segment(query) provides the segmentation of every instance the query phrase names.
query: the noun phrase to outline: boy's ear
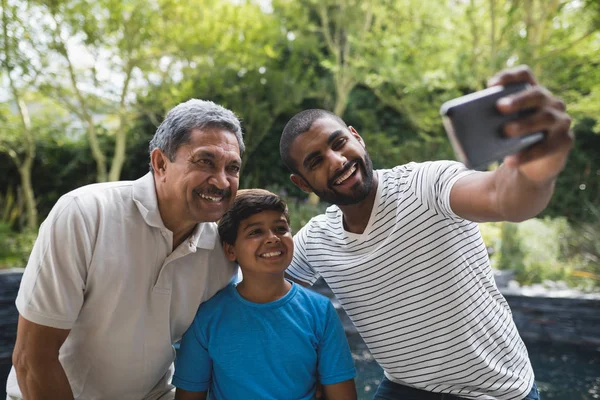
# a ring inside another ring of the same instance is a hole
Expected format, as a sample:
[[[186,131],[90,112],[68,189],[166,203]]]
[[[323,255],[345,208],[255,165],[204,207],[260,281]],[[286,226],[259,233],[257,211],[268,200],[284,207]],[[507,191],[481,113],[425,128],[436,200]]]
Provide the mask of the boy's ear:
[[[236,261],[236,255],[234,246],[233,246],[228,243],[224,242],[223,245],[224,252],[226,256],[227,259],[232,262]]]
[[[313,191],[312,189],[304,179],[304,178],[299,175],[293,174],[291,174],[290,177],[291,181],[299,188],[306,193],[312,193]]]

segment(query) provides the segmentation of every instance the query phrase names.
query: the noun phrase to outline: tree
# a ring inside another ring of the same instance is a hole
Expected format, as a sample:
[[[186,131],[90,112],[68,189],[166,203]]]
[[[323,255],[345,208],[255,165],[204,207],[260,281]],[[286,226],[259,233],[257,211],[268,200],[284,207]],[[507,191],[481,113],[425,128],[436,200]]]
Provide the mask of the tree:
[[[157,4],[144,1],[123,2],[114,0],[95,1],[81,0],[65,0],[39,4],[38,8],[50,16],[50,20],[42,24],[45,33],[51,40],[48,46],[38,50],[52,53],[54,68],[47,72],[44,87],[46,93],[55,99],[79,120],[86,133],[97,168],[97,181],[118,180],[124,163],[128,126],[132,116],[133,90],[137,79],[137,86],[142,85],[140,70],[154,67],[159,58],[153,45],[154,31],[148,28],[152,21],[159,19],[159,9]],[[114,137],[114,147],[110,149],[104,148],[98,136],[105,133]]]
[[[28,107],[24,97],[24,92],[36,80],[36,73],[33,67],[19,50],[19,40],[24,38],[20,35],[23,31],[22,21],[18,17],[18,7],[14,5],[9,5],[7,0],[2,0],[2,40],[3,54],[2,63],[3,75],[8,82],[9,90],[18,113],[18,121],[14,121],[11,110],[4,110],[4,131],[0,139],[0,149],[7,152],[18,169],[21,182],[21,186],[25,199],[25,205],[27,217],[27,228],[33,230],[37,228],[37,209],[35,195],[31,180],[31,172],[36,153],[35,139]]]
[[[331,99],[330,109],[338,115],[343,116],[346,109],[351,91],[359,84],[364,82],[368,73],[375,65],[370,63],[365,58],[365,54],[371,51],[374,46],[379,46],[378,42],[387,9],[386,2],[350,0],[321,0],[287,1],[283,0],[278,3],[278,10],[285,19],[285,24],[288,29],[296,32],[296,37],[301,35],[308,37],[317,35],[318,40],[313,49],[313,55],[321,67],[330,73],[333,89],[333,97],[328,93],[329,89],[327,85],[323,85],[318,95],[325,99]]]
[[[177,2],[165,2],[163,12],[170,15],[170,21],[159,29],[169,33],[169,44],[165,43],[165,59],[171,71],[155,85],[150,86],[142,92],[144,103],[158,104],[162,112],[191,97],[199,97],[213,101],[234,111],[242,119],[246,149],[243,159],[243,185],[255,185],[257,169],[247,162],[263,155],[255,154],[272,130],[273,125],[280,116],[294,110],[309,94],[315,74],[309,58],[312,50],[312,44],[301,40],[281,22],[278,14],[265,11],[259,5],[252,2],[238,3],[209,0],[196,0],[183,6]],[[159,122],[155,112],[148,114],[155,124]]]

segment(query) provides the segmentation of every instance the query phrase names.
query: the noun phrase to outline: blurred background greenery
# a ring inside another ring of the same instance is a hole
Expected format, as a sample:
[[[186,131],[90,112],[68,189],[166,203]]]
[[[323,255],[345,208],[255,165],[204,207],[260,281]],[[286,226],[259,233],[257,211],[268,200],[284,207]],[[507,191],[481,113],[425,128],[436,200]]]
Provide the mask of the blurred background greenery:
[[[267,187],[287,196],[296,230],[327,205],[310,203],[290,182],[278,154],[279,135],[286,121],[301,109],[317,107],[335,111],[364,136],[376,167],[388,168],[405,162],[454,158],[437,112],[444,101],[485,87],[486,80],[502,68],[528,63],[540,82],[566,101],[577,139],[566,168],[556,183],[556,192],[547,210],[537,219],[518,224],[482,224],[481,228],[496,268],[513,270],[522,285],[558,279],[580,289],[600,291],[600,3],[596,0],[247,0],[1,0],[0,74],[0,268],[25,266],[39,225],[61,194],[87,183],[138,178],[148,171],[147,143],[168,109],[192,97],[210,99],[236,112],[243,122],[247,146],[242,173],[241,187]]]

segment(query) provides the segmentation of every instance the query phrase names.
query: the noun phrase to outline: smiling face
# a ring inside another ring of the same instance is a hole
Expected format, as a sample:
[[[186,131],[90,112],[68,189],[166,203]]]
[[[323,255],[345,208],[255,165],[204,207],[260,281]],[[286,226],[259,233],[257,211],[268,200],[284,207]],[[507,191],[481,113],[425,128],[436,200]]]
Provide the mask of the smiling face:
[[[190,134],[189,142],[179,147],[173,161],[168,160],[167,156],[158,149],[153,150],[152,163],[157,184],[157,192],[161,214],[166,225],[177,226],[195,225],[200,222],[214,222],[221,218],[230,205],[236,194],[239,184],[239,173],[241,162],[239,147],[236,137],[233,133],[219,128],[201,130],[195,129]]]
[[[347,205],[356,204],[365,199],[373,188],[373,165],[360,135],[351,127],[347,128],[332,118],[322,118],[315,121],[309,130],[299,135],[294,141],[291,147],[291,152],[298,174],[293,174],[291,178],[296,185],[306,192],[315,192],[322,200],[339,205]]]
[[[241,268],[244,276],[262,274],[282,274],[291,262],[293,254],[293,241],[290,227],[284,214],[279,211],[271,210],[266,210],[253,215],[240,222],[236,239],[234,244],[223,243],[226,256],[231,261],[237,261]]]

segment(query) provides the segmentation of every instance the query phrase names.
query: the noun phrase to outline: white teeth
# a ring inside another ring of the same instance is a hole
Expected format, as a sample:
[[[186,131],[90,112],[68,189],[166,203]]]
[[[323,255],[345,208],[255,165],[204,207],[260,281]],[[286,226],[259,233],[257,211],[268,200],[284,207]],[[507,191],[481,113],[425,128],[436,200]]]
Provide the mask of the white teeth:
[[[265,258],[269,258],[278,256],[282,254],[282,252],[271,252],[267,253],[261,254],[261,257]]]
[[[206,200],[208,200],[214,202],[218,202],[222,200],[223,198],[224,197],[219,197],[211,196],[199,193],[198,196]]]
[[[338,185],[345,181],[345,180],[353,174],[357,167],[355,163],[348,171],[348,172],[343,175],[335,181],[335,184]]]

